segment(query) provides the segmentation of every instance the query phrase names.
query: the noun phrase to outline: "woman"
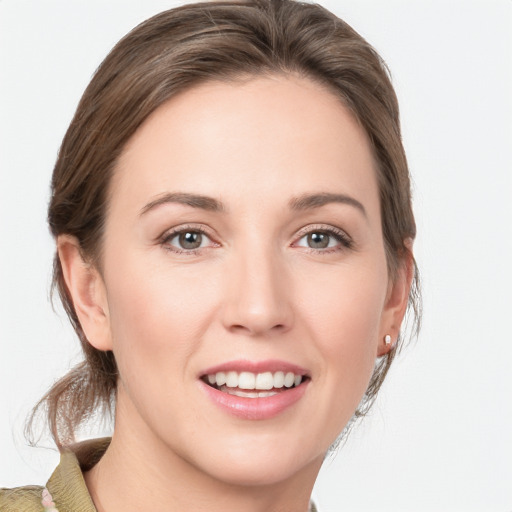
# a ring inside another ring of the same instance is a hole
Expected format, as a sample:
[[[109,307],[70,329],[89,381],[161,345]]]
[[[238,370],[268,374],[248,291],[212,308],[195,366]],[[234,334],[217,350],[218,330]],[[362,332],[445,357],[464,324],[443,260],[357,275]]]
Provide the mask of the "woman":
[[[86,360],[55,385],[43,399],[53,436],[62,453],[61,463],[46,486],[1,491],[0,510],[186,510],[308,511],[313,484],[326,454],[349,423],[369,409],[399,346],[400,328],[408,303],[417,308],[415,266],[411,248],[415,233],[407,165],[401,142],[396,99],[384,65],[372,48],[342,21],[320,7],[291,1],[210,2],[169,10],[145,22],[121,40],[99,68],[82,99],[63,142],[53,176],[49,223],[58,244],[53,278],[83,348]],[[97,411],[116,406],[113,438],[74,444],[76,429]]]

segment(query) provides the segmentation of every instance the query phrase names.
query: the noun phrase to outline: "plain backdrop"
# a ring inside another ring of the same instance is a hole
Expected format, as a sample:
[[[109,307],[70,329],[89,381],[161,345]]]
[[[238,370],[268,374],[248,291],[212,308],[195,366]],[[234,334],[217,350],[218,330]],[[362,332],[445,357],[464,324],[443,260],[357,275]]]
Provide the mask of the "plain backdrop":
[[[373,44],[389,64],[400,101],[404,141],[414,179],[414,201],[419,233],[415,248],[424,286],[424,320],[421,335],[396,361],[372,414],[363,422],[334,459],[326,461],[313,494],[321,512],[360,511],[453,511],[512,512],[512,268],[512,0],[419,1],[413,0],[326,0],[322,4],[337,13]],[[140,21],[178,2],[153,0],[53,0],[0,0],[0,485],[44,484],[59,457],[45,438],[40,449],[28,448],[22,434],[25,416],[42,393],[79,358],[77,343],[62,311],[53,312],[48,297],[53,246],[45,221],[50,177],[58,147],[80,97],[95,68],[118,39]]]

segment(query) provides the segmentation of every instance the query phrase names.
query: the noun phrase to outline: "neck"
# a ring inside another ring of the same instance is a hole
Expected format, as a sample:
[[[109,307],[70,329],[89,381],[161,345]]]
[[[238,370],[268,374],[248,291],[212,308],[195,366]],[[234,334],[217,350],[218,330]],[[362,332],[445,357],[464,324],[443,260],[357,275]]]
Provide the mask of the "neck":
[[[224,482],[221,475],[211,475],[200,470],[195,465],[169,448],[159,439],[149,438],[130,428],[123,428],[122,421],[116,421],[116,429],[110,445],[102,459],[84,475],[86,483],[98,512],[117,512],[129,510],[164,510],[171,512],[190,510],[197,512],[265,512],[269,510],[283,512],[307,512],[313,485],[323,460],[315,460],[289,477],[281,481],[261,484]]]

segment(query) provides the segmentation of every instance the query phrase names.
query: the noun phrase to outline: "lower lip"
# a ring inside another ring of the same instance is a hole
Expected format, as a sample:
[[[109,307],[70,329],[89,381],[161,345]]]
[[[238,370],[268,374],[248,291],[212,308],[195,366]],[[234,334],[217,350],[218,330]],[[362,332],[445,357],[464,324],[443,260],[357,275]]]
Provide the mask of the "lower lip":
[[[309,379],[296,387],[279,392],[274,395],[267,397],[250,398],[233,395],[218,390],[201,381],[200,382],[201,386],[212,401],[223,410],[237,417],[249,420],[262,420],[274,418],[296,403],[304,395]]]

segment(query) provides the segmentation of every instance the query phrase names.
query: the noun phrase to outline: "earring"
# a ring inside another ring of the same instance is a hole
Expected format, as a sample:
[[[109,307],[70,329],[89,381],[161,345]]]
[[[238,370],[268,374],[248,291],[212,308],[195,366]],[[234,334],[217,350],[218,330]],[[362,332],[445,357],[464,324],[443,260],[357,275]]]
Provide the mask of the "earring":
[[[391,345],[391,336],[388,334],[386,334],[384,338],[384,341],[387,346]]]

